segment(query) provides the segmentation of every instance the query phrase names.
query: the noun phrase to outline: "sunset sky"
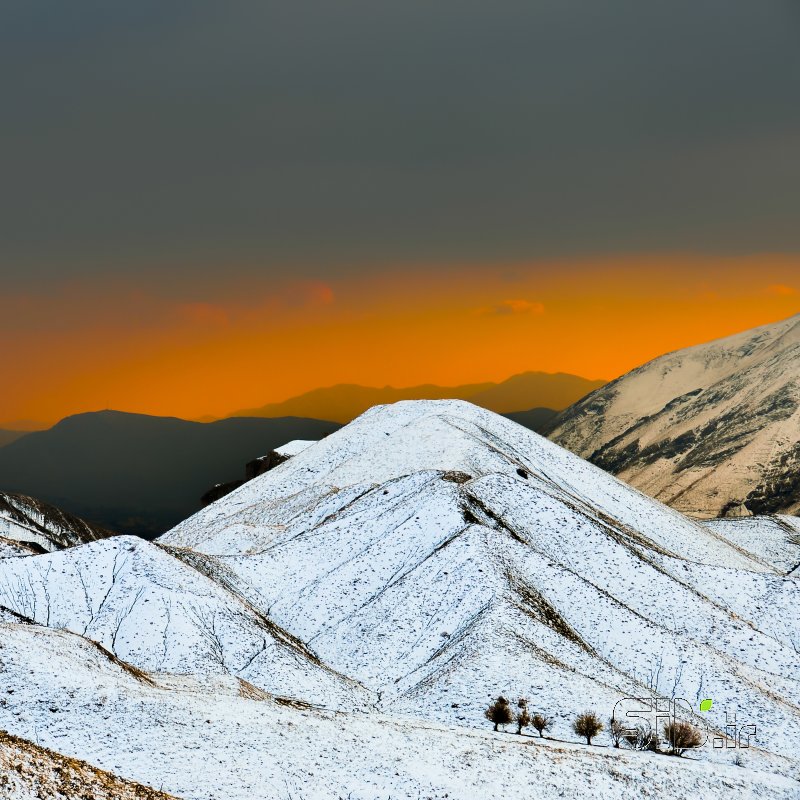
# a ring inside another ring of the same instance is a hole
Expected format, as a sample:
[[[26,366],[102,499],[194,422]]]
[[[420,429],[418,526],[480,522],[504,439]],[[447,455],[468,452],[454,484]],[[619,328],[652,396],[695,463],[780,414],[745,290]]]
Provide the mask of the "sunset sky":
[[[0,153],[0,339],[2,346],[0,429],[103,408],[191,417],[221,415],[338,382],[403,385],[500,380],[524,370],[564,371],[609,379],[661,353],[800,313],[800,7],[792,0],[701,0],[647,3],[636,0],[419,1],[157,2],[118,3],[11,0],[0,8]]]

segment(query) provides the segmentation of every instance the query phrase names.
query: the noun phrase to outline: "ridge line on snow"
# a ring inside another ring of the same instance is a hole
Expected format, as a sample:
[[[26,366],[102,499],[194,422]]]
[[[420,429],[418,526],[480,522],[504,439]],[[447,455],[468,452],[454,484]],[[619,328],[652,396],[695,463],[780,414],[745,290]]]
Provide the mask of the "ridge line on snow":
[[[157,547],[163,549],[168,555],[185,564],[213,582],[234,598],[251,613],[252,613],[268,632],[272,633],[275,638],[286,647],[301,654],[319,666],[325,666],[316,654],[312,651],[299,639],[286,631],[256,607],[239,592],[232,581],[220,573],[228,568],[218,562],[211,556],[190,549],[155,543]],[[219,567],[219,573],[214,570],[212,563]]]
[[[203,575],[221,588],[247,610],[278,643],[296,654],[305,658],[321,669],[351,685],[366,689],[359,681],[336,670],[325,662],[302,640],[287,631],[254,605],[242,594],[231,580],[222,574],[229,572],[228,568],[212,556],[186,548],[181,548],[163,544],[154,543],[172,557]],[[248,667],[265,651],[264,647],[248,661]],[[237,672],[243,672],[246,667],[241,667]],[[219,570],[215,571],[213,565]]]
[[[412,676],[427,666],[440,656],[451,651],[444,663],[402,691],[400,695],[408,695],[417,689],[435,681],[434,677],[450,666],[457,657],[464,654],[455,651],[455,646],[465,640],[471,631],[476,628],[497,601],[497,597],[493,597],[488,600],[467,619],[462,624],[451,637],[411,672],[406,677]]]
[[[356,615],[379,599],[390,589],[400,584],[421,566],[440,552],[470,529],[473,525],[465,525],[438,545],[420,560],[414,563],[404,570],[405,564],[400,566],[390,577],[385,585],[350,612],[336,624],[341,624],[342,621]],[[327,631],[324,626],[317,633],[310,637],[309,642],[313,641],[321,636]],[[402,522],[407,522],[410,517]]]
[[[516,600],[515,604],[520,611],[549,628],[561,636],[577,645],[593,658],[600,656],[561,615],[549,601],[541,593],[522,578],[513,574],[507,565],[504,572],[507,583]]]

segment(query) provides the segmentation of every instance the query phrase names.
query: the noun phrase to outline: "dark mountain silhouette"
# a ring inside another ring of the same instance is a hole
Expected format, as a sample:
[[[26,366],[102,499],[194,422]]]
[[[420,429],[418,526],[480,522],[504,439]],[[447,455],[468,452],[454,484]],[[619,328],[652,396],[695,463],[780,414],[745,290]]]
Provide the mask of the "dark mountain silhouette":
[[[27,435],[27,431],[6,430],[0,429],[0,448]]]
[[[539,407],[525,411],[513,412],[504,414],[505,417],[533,431],[538,433],[547,425],[558,416],[558,412],[552,409]]]
[[[446,387],[429,384],[404,388],[385,387],[381,388],[347,384],[317,389],[281,402],[236,412],[231,417],[266,417],[297,416],[332,419],[345,424],[373,406],[411,399],[462,399],[501,414],[539,407],[551,408],[560,411],[605,384],[604,380],[592,380],[564,373],[525,372],[498,383],[485,383]]]
[[[200,508],[200,496],[212,485],[240,477],[244,464],[293,439],[319,439],[339,428],[336,423],[300,418],[266,419],[234,418],[206,424],[178,419],[105,411],[68,417],[47,431],[34,432],[0,449],[0,490],[34,496],[94,523],[116,531],[150,537],[162,533]]]

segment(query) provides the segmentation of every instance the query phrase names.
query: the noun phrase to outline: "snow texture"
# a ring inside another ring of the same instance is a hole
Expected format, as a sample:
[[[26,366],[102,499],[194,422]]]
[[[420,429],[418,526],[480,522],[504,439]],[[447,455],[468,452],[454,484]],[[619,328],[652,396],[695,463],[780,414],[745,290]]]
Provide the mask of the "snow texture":
[[[204,509],[153,544],[123,536],[50,554],[0,560],[1,662],[11,692],[0,706],[0,726],[123,776],[187,798],[287,797],[484,797],[492,793],[527,797],[535,784],[544,798],[586,792],[610,798],[652,795],[797,797],[800,751],[800,581],[788,574],[785,546],[686,518],[567,451],[506,419],[461,401],[418,401],[373,408],[354,422]],[[731,717],[757,728],[742,769],[730,767],[733,750],[703,747],[686,760],[580,746],[569,722],[587,706],[607,719],[622,697],[686,698],[686,716],[715,736],[724,736]],[[532,708],[552,715],[559,743],[490,733],[483,710],[499,694],[529,697]],[[699,702],[713,697],[713,709],[701,715]]]

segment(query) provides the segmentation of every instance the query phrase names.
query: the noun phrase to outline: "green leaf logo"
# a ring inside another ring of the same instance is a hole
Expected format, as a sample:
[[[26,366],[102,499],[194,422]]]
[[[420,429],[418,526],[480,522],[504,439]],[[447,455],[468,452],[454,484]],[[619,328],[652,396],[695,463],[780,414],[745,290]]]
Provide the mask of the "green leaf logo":
[[[705,699],[700,702],[700,711],[703,712],[710,711],[714,702],[710,699]]]

